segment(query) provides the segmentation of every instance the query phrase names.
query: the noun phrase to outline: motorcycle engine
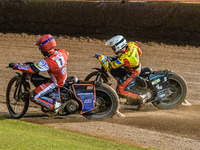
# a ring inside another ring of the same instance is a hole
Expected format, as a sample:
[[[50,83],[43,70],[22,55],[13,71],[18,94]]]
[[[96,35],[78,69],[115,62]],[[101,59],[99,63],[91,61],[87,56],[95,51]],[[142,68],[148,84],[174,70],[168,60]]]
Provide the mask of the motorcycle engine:
[[[66,90],[62,90],[60,94],[62,103],[63,105],[63,107],[59,112],[60,115],[66,115],[76,113],[77,110],[79,110],[79,106],[78,102],[72,99],[72,92],[71,94],[70,90],[64,89]]]
[[[68,101],[63,105],[65,105],[64,110],[65,108],[65,111],[71,114],[75,113],[79,108],[79,106],[78,102],[72,99]]]
[[[64,105],[62,109],[62,110],[59,111],[60,116],[61,115],[64,115],[73,114],[77,112],[78,109],[79,111],[79,106],[78,102],[72,99],[69,100],[62,105]]]

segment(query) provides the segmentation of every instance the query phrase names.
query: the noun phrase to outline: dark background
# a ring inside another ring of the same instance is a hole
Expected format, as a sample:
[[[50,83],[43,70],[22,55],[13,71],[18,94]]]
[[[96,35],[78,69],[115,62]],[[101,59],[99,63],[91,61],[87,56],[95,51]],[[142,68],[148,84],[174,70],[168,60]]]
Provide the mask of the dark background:
[[[9,32],[14,33],[43,34],[50,33],[56,35],[81,36],[95,37],[96,38],[102,39],[119,34],[123,34],[125,37],[137,40],[143,42],[147,42],[152,41],[160,43],[187,45],[199,46],[200,36],[200,4],[196,3],[183,3],[161,2],[124,2],[126,3],[118,2],[91,2],[69,1],[55,1],[49,0],[43,1],[39,0],[31,1],[14,0],[12,1],[0,1],[0,32],[5,33]]]

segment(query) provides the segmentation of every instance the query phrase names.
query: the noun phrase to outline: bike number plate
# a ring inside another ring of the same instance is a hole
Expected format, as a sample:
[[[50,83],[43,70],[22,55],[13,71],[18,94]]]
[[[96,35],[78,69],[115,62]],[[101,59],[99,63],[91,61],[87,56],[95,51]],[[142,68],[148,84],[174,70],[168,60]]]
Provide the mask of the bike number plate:
[[[75,84],[73,85],[72,85],[74,93],[76,97],[82,104],[82,109],[81,114],[85,113],[94,109],[95,107],[95,103],[94,103],[96,99],[95,86],[91,84]]]

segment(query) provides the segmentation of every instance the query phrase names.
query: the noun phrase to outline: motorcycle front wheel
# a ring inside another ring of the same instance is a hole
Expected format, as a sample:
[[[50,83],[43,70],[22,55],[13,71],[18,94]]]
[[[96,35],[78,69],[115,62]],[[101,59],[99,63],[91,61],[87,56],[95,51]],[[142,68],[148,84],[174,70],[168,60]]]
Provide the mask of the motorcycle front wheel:
[[[25,85],[22,84],[20,87],[20,80],[21,80],[19,76],[15,76],[9,81],[6,92],[6,102],[8,110],[12,117],[18,119],[23,117],[26,113],[28,109],[29,103],[28,94],[27,96],[27,91],[25,89]]]
[[[92,72],[88,75],[86,76],[85,81],[101,81],[103,83],[108,84],[108,79],[103,75],[102,74],[102,73],[98,71],[93,71],[95,72]]]
[[[83,114],[84,117],[91,120],[102,120],[107,118],[111,118],[116,112],[118,108],[119,102],[119,98],[115,91],[111,87],[106,84],[102,83],[101,86],[97,87],[96,88],[96,93],[95,108],[94,110]]]

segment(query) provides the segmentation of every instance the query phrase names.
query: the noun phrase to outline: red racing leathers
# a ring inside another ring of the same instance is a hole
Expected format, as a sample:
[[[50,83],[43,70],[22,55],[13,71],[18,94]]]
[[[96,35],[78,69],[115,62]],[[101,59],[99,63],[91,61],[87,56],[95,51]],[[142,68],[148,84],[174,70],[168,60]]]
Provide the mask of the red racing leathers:
[[[40,61],[36,63],[30,64],[24,64],[20,63],[18,67],[13,69],[17,69],[23,72],[25,72],[31,74],[37,73],[41,71],[48,71],[48,72],[50,76],[51,82],[46,83],[42,84],[33,90],[32,95],[34,103],[35,102],[51,110],[54,108],[54,100],[43,96],[48,93],[53,90],[53,89],[58,88],[58,96],[57,101],[60,100],[60,93],[59,88],[63,86],[67,77],[67,66],[68,62],[67,62],[69,53],[64,50],[65,49],[60,49],[58,50],[52,50],[47,57]]]

